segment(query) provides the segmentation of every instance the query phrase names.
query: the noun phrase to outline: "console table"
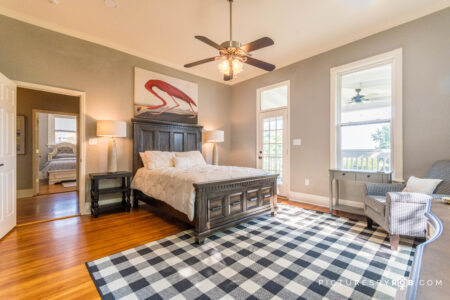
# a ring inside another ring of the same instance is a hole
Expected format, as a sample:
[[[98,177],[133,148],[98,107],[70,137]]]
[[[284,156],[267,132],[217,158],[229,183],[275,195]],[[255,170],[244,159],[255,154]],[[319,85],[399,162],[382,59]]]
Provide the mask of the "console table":
[[[393,182],[392,181],[392,173],[353,170],[333,169],[329,169],[329,197],[330,213],[332,215],[333,209],[338,210],[344,211],[356,214],[363,215],[364,213],[362,208],[345,205],[339,205],[339,181],[344,180],[356,182],[389,183]],[[333,192],[333,183],[336,179],[336,204],[334,207],[333,202],[334,195]]]

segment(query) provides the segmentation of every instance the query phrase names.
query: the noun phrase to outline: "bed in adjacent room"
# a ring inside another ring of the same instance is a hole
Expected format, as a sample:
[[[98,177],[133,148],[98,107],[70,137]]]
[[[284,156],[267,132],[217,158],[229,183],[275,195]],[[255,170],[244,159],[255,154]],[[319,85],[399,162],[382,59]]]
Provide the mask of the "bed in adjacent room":
[[[194,225],[194,231],[197,242],[202,243],[206,237],[220,230],[268,213],[276,214],[277,197],[276,192],[277,174],[270,174],[260,169],[236,167],[207,165],[200,152],[202,147],[201,139],[202,126],[135,118],[133,122],[134,141],[133,162],[135,174],[132,185],[134,196],[134,207],[138,205],[139,200],[154,206],[163,214],[168,213]]]
[[[60,182],[67,181],[75,181],[77,177],[76,170],[77,168],[76,163],[77,159],[76,152],[76,146],[70,143],[62,143],[51,146],[52,148],[48,155],[48,160],[40,171],[42,177],[49,179],[49,185],[53,185]]]

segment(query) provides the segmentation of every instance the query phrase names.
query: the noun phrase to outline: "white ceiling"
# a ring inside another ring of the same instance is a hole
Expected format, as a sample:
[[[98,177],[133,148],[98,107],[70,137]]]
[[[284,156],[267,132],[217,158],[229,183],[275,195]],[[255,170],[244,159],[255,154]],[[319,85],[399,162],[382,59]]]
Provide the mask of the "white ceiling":
[[[107,8],[102,0],[59,0],[59,4],[51,4],[49,0],[0,0],[0,13],[27,22],[114,48],[203,77],[222,82],[222,77],[217,68],[217,62],[213,62],[189,69],[182,67],[186,63],[217,55],[216,50],[194,39],[194,35],[203,35],[219,43],[228,39],[228,2],[224,0],[116,0],[118,8]],[[233,7],[234,30],[233,37],[242,43],[246,43],[264,36],[272,37],[276,45],[253,52],[253,57],[275,64],[279,68],[314,55],[434,12],[450,6],[450,0],[235,0]],[[231,84],[237,83],[264,73],[265,72],[245,64],[244,70]]]

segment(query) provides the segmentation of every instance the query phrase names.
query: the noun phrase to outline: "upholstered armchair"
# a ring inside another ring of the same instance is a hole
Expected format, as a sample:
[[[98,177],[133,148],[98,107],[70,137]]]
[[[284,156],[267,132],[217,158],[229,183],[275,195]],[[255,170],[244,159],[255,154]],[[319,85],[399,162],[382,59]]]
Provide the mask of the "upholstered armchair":
[[[366,183],[366,195],[364,201],[364,211],[367,218],[367,228],[371,228],[374,221],[388,232],[390,237],[391,248],[395,250],[398,248],[399,238],[400,235],[419,237],[425,237],[426,233],[426,218],[424,214],[429,204],[432,199],[438,199],[450,195],[450,160],[442,160],[434,163],[426,177],[443,180],[436,188],[432,195],[428,195],[416,193],[405,193],[401,192],[405,186],[404,184],[386,184]]]

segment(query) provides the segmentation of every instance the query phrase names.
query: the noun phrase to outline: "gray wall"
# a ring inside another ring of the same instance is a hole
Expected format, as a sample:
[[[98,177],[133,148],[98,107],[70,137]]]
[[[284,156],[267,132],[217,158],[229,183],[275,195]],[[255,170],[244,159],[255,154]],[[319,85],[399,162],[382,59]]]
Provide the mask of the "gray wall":
[[[25,148],[25,155],[17,155],[17,189],[32,189],[32,132],[33,134],[32,113],[32,109],[73,113],[79,113],[79,98],[71,96],[61,95],[39,91],[21,88],[17,88],[17,115],[22,115],[26,117]]]
[[[398,48],[403,48],[403,108],[404,176],[406,180],[410,175],[423,176],[436,159],[450,159],[450,8],[439,12],[307,59],[275,71],[233,86],[231,114],[232,142],[231,162],[236,165],[255,166],[256,141],[256,89],[262,87],[287,80],[291,82],[291,138],[302,138],[302,146],[291,147],[291,191],[324,196],[328,196],[328,172],[330,157],[330,68],[362,59]],[[356,189],[350,194],[346,191],[347,185],[344,189],[344,197],[348,199],[360,199],[361,189]],[[310,179],[310,185],[306,186],[304,182],[305,177]]]
[[[105,47],[44,29],[0,15],[0,40],[3,41],[0,48],[0,72],[12,79],[22,81],[85,91],[87,96],[86,139],[96,136],[96,119],[112,119],[128,121],[133,117],[133,70],[134,66],[198,83],[199,87],[199,123],[209,129],[221,129],[225,131],[225,142],[218,145],[222,164],[229,164],[230,140],[230,132],[229,117],[231,90],[229,86],[182,72],[127,54]],[[105,171],[107,167],[107,138],[100,138],[97,146],[87,146],[87,152],[86,169],[87,173]],[[132,154],[131,131],[130,131],[127,139],[118,139],[117,143],[118,151],[118,168],[122,170],[132,170]]]

